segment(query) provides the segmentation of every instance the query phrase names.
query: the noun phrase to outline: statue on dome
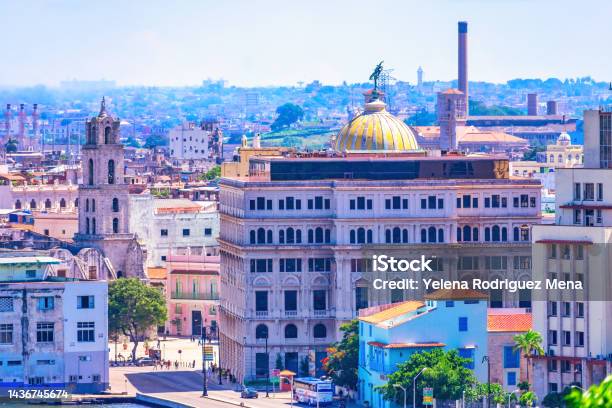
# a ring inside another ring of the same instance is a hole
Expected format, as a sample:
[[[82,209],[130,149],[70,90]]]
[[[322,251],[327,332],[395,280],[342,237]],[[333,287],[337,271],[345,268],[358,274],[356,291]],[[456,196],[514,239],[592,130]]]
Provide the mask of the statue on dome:
[[[381,76],[383,69],[383,62],[385,61],[380,61],[382,62],[379,62],[370,76],[369,79],[374,81],[374,92],[376,92],[378,87],[378,81],[380,76]]]

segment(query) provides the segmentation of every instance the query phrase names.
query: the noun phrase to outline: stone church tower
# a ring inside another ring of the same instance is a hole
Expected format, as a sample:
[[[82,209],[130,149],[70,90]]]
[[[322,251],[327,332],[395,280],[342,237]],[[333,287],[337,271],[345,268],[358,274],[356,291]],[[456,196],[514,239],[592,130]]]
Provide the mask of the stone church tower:
[[[107,114],[104,97],[99,114],[86,122],[86,142],[82,148],[82,164],[83,182],[79,186],[79,230],[75,237],[75,243],[82,248],[89,247],[98,249],[110,263],[117,277],[145,277],[143,268],[144,254],[134,235],[129,232],[129,200],[128,186],[124,180],[124,150],[119,134],[120,121]]]

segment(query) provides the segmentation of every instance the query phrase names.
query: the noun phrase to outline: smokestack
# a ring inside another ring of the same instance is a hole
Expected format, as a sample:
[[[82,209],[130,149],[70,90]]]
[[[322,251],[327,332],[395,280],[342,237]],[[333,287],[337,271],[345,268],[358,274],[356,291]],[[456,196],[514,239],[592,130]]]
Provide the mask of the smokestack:
[[[34,102],[33,106],[32,119],[32,124],[33,134],[35,138],[38,132],[38,123],[39,115],[37,107],[38,109],[38,104]]]
[[[458,89],[463,92],[465,97],[466,112],[469,114],[468,82],[467,63],[467,42],[468,24],[464,21],[460,21],[458,24]]]
[[[11,130],[11,124],[12,114],[11,105],[10,103],[6,105],[6,110],[4,114],[5,118],[5,127],[6,139],[8,140],[10,136]]]
[[[23,149],[25,144],[25,121],[26,117],[25,108],[25,104],[21,103],[20,105],[20,109],[18,115],[18,122],[19,128],[18,139],[18,143],[21,149]]]
[[[419,66],[417,72],[417,88],[420,93],[422,90],[423,74],[423,70],[421,66]]]
[[[557,101],[551,100],[552,101],[547,101],[547,115],[556,115],[558,114],[557,105]]]
[[[538,114],[538,94],[536,93],[529,93],[527,96],[527,101],[528,115],[533,116],[537,116]]]

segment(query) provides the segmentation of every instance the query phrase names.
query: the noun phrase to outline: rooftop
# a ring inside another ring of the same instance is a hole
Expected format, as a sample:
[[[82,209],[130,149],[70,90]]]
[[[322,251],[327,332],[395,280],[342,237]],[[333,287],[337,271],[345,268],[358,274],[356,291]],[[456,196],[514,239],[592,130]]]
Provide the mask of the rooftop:
[[[526,332],[532,328],[532,313],[509,313],[507,314],[489,314],[487,317],[487,330],[490,332]]]
[[[474,290],[470,289],[441,289],[436,291],[426,295],[425,294],[425,298],[429,300],[486,300],[489,298],[487,294]]]
[[[416,301],[406,301],[397,304],[384,310],[376,312],[368,316],[359,317],[359,320],[369,323],[375,324],[379,324],[384,322],[388,320],[400,317],[406,313],[413,312],[425,306],[424,302]]]

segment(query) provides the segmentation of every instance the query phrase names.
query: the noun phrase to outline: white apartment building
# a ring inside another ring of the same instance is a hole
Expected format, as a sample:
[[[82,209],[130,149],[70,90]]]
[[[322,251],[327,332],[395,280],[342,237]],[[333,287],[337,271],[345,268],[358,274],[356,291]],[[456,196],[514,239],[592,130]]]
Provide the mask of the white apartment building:
[[[129,226],[130,232],[136,234],[138,241],[147,250],[146,267],[164,267],[169,254],[179,254],[194,253],[208,255],[218,255],[219,215],[216,202],[210,201],[193,201],[186,199],[157,199],[149,194],[130,195],[130,211]]]
[[[373,279],[380,276],[372,271],[371,254],[395,253],[404,258],[417,260],[422,255],[433,258],[431,276],[450,278],[501,277],[515,279],[531,279],[531,226],[540,221],[540,183],[535,180],[510,178],[507,158],[453,156],[427,157],[421,154],[373,153],[340,157],[251,157],[249,177],[222,178],[220,184],[221,240],[221,360],[240,380],[264,376],[280,354],[285,367],[298,373],[303,359],[308,358],[311,374],[319,374],[326,347],[340,338],[339,325],[357,316],[358,309],[409,299],[410,291],[373,289]],[[491,307],[530,307],[530,293],[491,291]],[[412,296],[420,299],[425,293],[423,287]],[[406,274],[389,274],[390,279],[405,278]]]
[[[108,286],[106,281],[78,281],[55,277],[49,277],[47,269],[40,266],[62,263],[58,258],[42,257],[35,262],[31,257],[4,257],[0,271],[0,356],[0,385],[0,394],[11,388],[33,388],[65,389],[70,393],[99,393],[109,388],[108,353],[108,328],[107,307]],[[27,277],[20,280],[21,271],[25,271]]]
[[[612,172],[610,166],[612,142],[612,113],[608,111],[585,111],[585,168],[557,169],[556,214],[555,224],[536,226],[533,232],[533,257],[534,279],[578,280],[583,282],[584,290],[543,291],[534,295],[533,314],[534,329],[542,334],[546,353],[543,357],[534,359],[532,376],[534,388],[540,399],[551,392],[561,392],[572,383],[586,389],[592,384],[601,382],[612,370],[612,278],[610,274],[612,261]]]
[[[204,160],[208,159],[208,145],[211,132],[204,130],[196,124],[192,122],[187,122],[171,130],[169,134],[169,142],[170,156],[177,160]]]

